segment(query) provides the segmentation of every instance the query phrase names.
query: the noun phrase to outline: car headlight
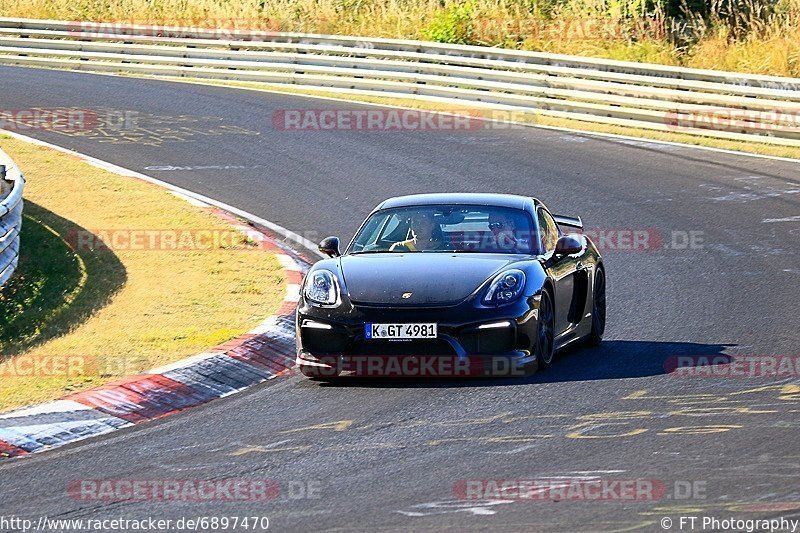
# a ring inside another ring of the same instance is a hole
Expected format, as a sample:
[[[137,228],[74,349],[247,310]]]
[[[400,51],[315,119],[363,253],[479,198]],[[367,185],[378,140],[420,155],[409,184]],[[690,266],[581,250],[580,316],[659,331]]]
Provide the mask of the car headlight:
[[[515,269],[511,269],[502,272],[495,277],[490,286],[483,299],[484,304],[497,306],[511,303],[515,301],[523,291],[525,286],[525,274],[521,270]]]
[[[320,269],[310,273],[305,283],[304,294],[309,301],[324,305],[334,305],[339,303],[339,290],[335,275],[329,270]]]

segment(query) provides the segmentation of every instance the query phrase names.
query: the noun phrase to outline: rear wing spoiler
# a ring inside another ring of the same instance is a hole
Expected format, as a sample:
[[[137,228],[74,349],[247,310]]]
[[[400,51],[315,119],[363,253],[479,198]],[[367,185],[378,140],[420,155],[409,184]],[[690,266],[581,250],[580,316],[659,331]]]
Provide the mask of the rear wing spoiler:
[[[552,215],[558,225],[563,226],[567,226],[573,228],[579,229],[583,229],[583,223],[581,217],[574,217],[562,215]]]

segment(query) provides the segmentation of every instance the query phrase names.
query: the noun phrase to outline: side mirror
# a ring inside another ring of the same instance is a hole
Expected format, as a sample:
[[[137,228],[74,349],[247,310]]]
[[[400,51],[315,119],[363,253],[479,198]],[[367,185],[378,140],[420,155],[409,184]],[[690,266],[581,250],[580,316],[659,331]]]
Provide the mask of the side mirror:
[[[555,251],[555,255],[570,255],[578,253],[583,250],[582,237],[572,234],[561,236],[556,244]]]
[[[332,236],[324,239],[320,242],[318,246],[318,250],[324,254],[330,257],[338,257],[341,255],[340,250],[340,242],[338,237]]]

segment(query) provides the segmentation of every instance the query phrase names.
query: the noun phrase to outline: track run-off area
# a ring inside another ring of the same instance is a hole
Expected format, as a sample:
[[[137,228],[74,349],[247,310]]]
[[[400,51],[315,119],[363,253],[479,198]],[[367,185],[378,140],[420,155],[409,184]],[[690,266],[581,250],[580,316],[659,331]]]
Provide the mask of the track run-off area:
[[[556,213],[581,216],[606,258],[609,304],[606,337],[600,348],[576,348],[560,355],[552,368],[527,378],[464,380],[351,380],[329,385],[293,375],[174,416],[33,456],[0,462],[0,515],[81,519],[266,516],[275,530],[616,531],[680,531],[681,517],[800,519],[800,379],[797,374],[750,377],[733,373],[690,377],[670,371],[676,356],[778,356],[794,362],[800,354],[800,164],[679,146],[520,126],[420,131],[292,131],[275,120],[290,111],[371,109],[361,104],[238,89],[59,71],[2,67],[1,107],[8,110],[77,108],[96,114],[97,123],[74,131],[35,129],[19,132],[163,180],[262,217],[314,241],[333,234],[347,241],[370,210],[386,197],[423,192],[500,192],[537,196]],[[80,480],[232,480],[269,480],[278,487],[271,498],[199,501],[160,499],[81,499],[68,489]],[[488,482],[544,479],[610,483],[637,480],[655,488],[640,497],[581,498],[567,493],[559,501],[488,494]]]

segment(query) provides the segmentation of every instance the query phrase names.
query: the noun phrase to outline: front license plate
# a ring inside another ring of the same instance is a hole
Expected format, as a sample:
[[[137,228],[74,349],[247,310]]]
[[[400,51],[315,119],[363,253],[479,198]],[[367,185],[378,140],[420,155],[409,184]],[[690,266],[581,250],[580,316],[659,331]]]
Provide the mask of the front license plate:
[[[437,338],[437,323],[404,323],[382,324],[367,323],[365,326],[365,338],[369,340],[394,340],[417,339],[433,339]]]

